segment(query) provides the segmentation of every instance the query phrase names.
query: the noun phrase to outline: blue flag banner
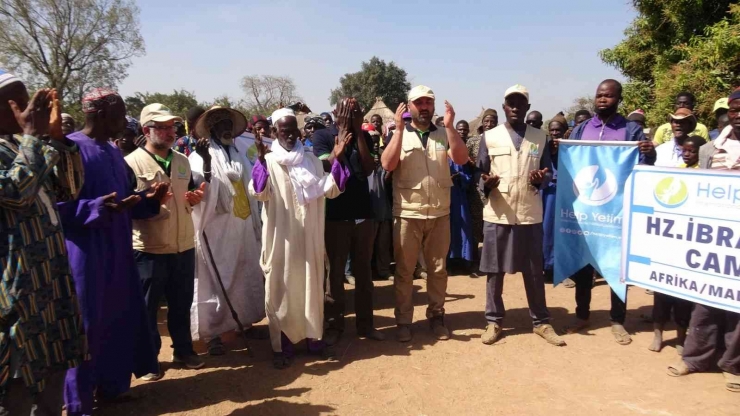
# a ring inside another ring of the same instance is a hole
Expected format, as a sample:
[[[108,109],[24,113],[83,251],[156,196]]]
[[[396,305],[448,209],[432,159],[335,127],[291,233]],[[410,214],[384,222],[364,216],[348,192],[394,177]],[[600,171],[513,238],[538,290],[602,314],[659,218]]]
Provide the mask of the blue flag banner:
[[[623,301],[626,295],[626,285],[620,282],[621,266],[623,196],[625,183],[639,160],[639,150],[636,142],[613,142],[570,140],[561,140],[558,149],[558,172],[555,215],[554,284],[558,284],[590,263]]]

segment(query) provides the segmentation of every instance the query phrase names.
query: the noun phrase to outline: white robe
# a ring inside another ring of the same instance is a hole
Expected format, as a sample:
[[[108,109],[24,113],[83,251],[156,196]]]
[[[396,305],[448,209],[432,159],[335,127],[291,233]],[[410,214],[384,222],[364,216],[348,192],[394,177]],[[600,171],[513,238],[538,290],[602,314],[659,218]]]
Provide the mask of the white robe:
[[[229,298],[242,324],[246,327],[264,318],[264,279],[259,264],[261,222],[259,218],[257,201],[249,197],[251,215],[245,220],[230,213],[221,214],[216,211],[218,188],[226,185],[228,178],[217,176],[216,169],[212,169],[211,182],[207,184],[203,201],[194,207],[193,216],[196,247],[195,290],[193,304],[191,308],[191,330],[193,339],[212,338],[237,328],[214,271],[214,264],[205,245],[204,234],[208,237],[210,249]],[[246,144],[237,137],[235,150],[232,146],[230,152],[232,160],[243,163],[242,177],[245,193],[251,178],[252,165],[246,157]],[[189,157],[194,180],[198,186],[205,181],[203,174],[203,159],[194,151]],[[210,149],[212,165],[218,162],[214,152],[220,152],[225,156],[225,149],[212,142]]]
[[[269,323],[271,342],[274,352],[281,352],[281,331],[293,344],[307,338],[321,339],[323,330],[325,242],[324,237],[325,215],[325,198],[321,197],[301,207],[298,203],[286,167],[277,163],[271,154],[266,154],[266,166],[270,175],[265,188],[261,193],[255,192],[253,181],[249,185],[249,192],[259,201],[264,202],[262,240],[263,244],[260,262],[266,278],[266,291],[265,308]],[[324,173],[322,162],[311,153],[306,152],[305,157],[312,161],[312,173],[317,176],[328,175],[333,186],[323,195],[327,198],[336,198],[341,192],[330,173]]]

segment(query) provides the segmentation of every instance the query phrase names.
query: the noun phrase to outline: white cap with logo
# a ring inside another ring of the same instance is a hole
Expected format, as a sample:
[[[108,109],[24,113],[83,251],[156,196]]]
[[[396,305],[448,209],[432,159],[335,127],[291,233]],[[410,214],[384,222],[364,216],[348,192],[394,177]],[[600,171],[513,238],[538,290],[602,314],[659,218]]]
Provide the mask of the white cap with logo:
[[[519,94],[524,96],[529,102],[529,94],[527,88],[522,85],[518,84],[512,86],[506,90],[504,98],[505,99],[511,95],[515,94]]]
[[[408,102],[412,102],[420,98],[428,98],[435,99],[434,93],[428,86],[420,85],[415,87],[409,92],[408,97]]]
[[[141,113],[140,122],[142,126],[146,126],[147,123],[154,122],[166,122],[172,120],[179,121],[183,122],[180,117],[172,115],[171,110],[167,107],[163,105],[158,103],[148,105],[143,108]]]

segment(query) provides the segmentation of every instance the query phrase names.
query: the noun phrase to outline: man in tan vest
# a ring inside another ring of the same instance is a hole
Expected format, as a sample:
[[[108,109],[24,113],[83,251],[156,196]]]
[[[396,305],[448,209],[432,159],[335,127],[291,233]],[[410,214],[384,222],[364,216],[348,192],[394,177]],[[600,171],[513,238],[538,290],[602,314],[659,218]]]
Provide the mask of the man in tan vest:
[[[160,104],[150,104],[141,111],[141,122],[147,143],[124,158],[136,177],[137,190],[148,189],[153,183],[162,182],[170,184],[172,194],[160,208],[160,214],[152,218],[133,221],[133,243],[134,253],[143,287],[152,331],[155,337],[157,354],[161,348],[161,340],[157,327],[157,315],[161,298],[166,297],[168,308],[168,328],[173,344],[173,361],[192,369],[200,368],[205,364],[193,351],[190,323],[190,309],[194,294],[195,253],[194,246],[194,230],[191,215],[192,207],[200,203],[204,192],[204,186],[196,190],[192,176],[188,159],[182,154],[171,149],[175,139],[175,121],[182,119],[171,114],[168,108]],[[157,374],[146,375],[143,379],[149,381],[159,380],[162,375],[161,369]]]
[[[434,126],[431,120],[434,113],[435,95],[428,87],[421,85],[410,90],[408,104],[413,120],[404,128],[403,114],[406,110],[406,104],[400,104],[395,114],[396,129],[381,158],[382,167],[393,174],[394,255],[396,262],[396,273],[394,281],[396,300],[395,314],[398,330],[397,337],[400,342],[408,342],[412,338],[410,327],[413,317],[413,278],[418,256],[421,249],[427,268],[427,288],[429,303],[426,314],[436,338],[440,340],[449,339],[449,332],[444,323],[444,306],[447,284],[446,260],[450,242],[450,195],[452,183],[448,162],[448,156],[457,164],[465,164],[468,160],[467,148],[454,126],[455,109],[445,100],[444,129]]]
[[[505,92],[503,108],[507,122],[484,133],[480,144],[477,163],[480,170],[480,185],[487,199],[484,209],[484,243],[481,257],[480,270],[487,273],[487,295],[485,316],[489,324],[481,339],[484,344],[493,344],[500,337],[505,311],[502,295],[505,274],[522,273],[531,316],[534,326],[534,332],[553,345],[561,346],[566,344],[555,332],[549,323],[550,315],[546,305],[542,251],[543,231],[542,227],[543,211],[540,190],[550,182],[552,176],[547,167],[551,166],[549,146],[545,132],[525,123],[525,115],[530,108],[528,91],[524,86],[514,85]]]

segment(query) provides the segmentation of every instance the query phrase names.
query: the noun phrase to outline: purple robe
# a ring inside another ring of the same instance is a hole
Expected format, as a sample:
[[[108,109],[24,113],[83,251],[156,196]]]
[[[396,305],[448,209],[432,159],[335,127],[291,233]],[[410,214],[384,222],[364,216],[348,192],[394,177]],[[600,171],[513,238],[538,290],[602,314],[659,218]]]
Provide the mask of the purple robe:
[[[84,168],[86,180],[77,200],[58,204],[73,276],[81,309],[91,360],[67,372],[64,396],[68,415],[91,415],[93,408],[93,395],[96,388],[98,394],[111,399],[129,390],[132,372],[138,377],[159,371],[153,337],[148,326],[143,293],[132,250],[132,218],[145,218],[158,214],[160,203],[144,199],[129,211],[115,214],[104,207],[102,197],[116,191],[118,202],[134,193],[129,170],[119,150],[109,143],[101,144],[79,132],[67,136],[78,145]]]

